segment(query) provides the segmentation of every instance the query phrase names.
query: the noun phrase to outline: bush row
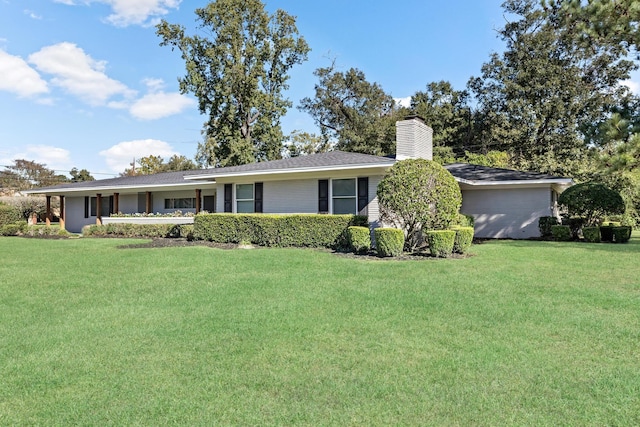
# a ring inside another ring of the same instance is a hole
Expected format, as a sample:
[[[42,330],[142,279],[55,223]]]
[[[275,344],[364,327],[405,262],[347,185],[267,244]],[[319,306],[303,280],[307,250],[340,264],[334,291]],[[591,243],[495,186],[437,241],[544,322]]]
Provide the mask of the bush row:
[[[463,254],[467,252],[472,243],[474,232],[473,227],[461,227],[457,226],[450,230],[427,231],[427,240],[430,251],[433,256],[440,257],[447,257],[453,253]],[[404,234],[401,230],[393,228],[376,228],[374,231],[377,252],[380,257],[398,256],[402,254],[404,243]],[[349,227],[347,231],[349,247],[350,250],[357,254],[363,254],[368,253],[371,248],[370,230],[366,227]]]
[[[173,238],[184,237],[188,239],[192,239],[194,226],[190,224],[182,224],[178,225],[172,224],[138,224],[116,223],[101,225],[88,225],[82,228],[82,232],[83,236],[102,237],[107,237],[148,238]]]
[[[605,242],[624,243],[628,242],[631,236],[632,227],[628,226],[608,226],[592,227],[582,227],[582,233],[583,237],[586,242],[596,243]],[[576,238],[571,226],[569,225],[554,225],[551,227],[553,239],[557,241],[569,241]]]
[[[367,218],[363,216],[343,215],[294,214],[290,215],[262,214],[217,214],[199,214],[194,219],[194,238],[220,243],[235,243],[248,242],[262,246],[285,247],[324,247],[340,249],[348,247],[347,236],[347,227],[352,226],[367,226]]]
[[[29,225],[23,220],[17,222],[0,226],[0,236],[15,236],[38,237],[59,237],[70,236],[69,232],[55,225],[49,226],[40,226],[42,225],[32,226]]]

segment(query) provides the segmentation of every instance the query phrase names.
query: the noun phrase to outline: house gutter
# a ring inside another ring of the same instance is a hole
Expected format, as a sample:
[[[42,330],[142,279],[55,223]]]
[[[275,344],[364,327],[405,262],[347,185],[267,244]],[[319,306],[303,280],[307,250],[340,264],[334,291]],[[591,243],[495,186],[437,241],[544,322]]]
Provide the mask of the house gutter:
[[[240,171],[236,172],[201,175],[188,175],[184,176],[185,180],[195,181],[204,180],[242,176],[244,177],[248,176],[281,175],[297,173],[308,173],[332,171],[352,170],[356,170],[376,168],[388,168],[394,165],[395,162],[390,162],[388,163],[375,163],[369,164],[343,165],[338,168],[335,166],[330,166],[306,168],[276,169],[249,171]]]

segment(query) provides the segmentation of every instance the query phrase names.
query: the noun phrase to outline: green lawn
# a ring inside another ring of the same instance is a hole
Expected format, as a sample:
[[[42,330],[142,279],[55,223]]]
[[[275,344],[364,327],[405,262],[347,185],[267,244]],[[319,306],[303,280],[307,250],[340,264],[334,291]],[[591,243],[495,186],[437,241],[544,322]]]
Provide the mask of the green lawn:
[[[405,261],[354,259],[321,251],[290,249],[221,250],[206,247],[118,249],[126,241],[114,239],[51,240],[0,238],[0,425],[428,425],[640,425],[640,238],[623,245],[540,242],[498,241],[472,246],[472,258]]]

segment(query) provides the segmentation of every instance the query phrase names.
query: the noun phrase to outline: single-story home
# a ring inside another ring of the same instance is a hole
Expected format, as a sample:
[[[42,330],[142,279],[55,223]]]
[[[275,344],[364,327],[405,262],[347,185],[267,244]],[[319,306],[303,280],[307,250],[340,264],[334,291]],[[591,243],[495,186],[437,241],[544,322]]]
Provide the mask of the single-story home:
[[[110,221],[109,215],[115,213],[169,213],[179,210],[183,212],[282,213],[362,214],[367,216],[372,227],[380,225],[378,201],[376,194],[378,184],[386,172],[396,161],[411,158],[432,158],[432,130],[421,118],[413,116],[396,123],[396,158],[337,151],[237,166],[126,177],[66,184],[32,190],[28,193],[46,195],[49,202],[52,196],[60,196],[61,226],[72,232],[80,232],[85,225]],[[571,184],[571,179],[467,164],[453,164],[446,167],[459,183],[463,197],[462,212],[475,218],[476,236],[484,238],[526,238],[538,236],[538,217],[557,215],[556,196]]]

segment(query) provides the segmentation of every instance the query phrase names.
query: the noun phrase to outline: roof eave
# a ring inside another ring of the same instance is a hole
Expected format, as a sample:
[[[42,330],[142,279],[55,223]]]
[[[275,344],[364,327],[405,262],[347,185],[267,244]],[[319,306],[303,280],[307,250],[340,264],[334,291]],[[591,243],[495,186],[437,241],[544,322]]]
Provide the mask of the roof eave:
[[[240,171],[236,172],[200,175],[185,175],[185,180],[195,181],[242,176],[282,175],[298,173],[308,173],[323,172],[341,170],[353,170],[377,168],[384,169],[391,167],[396,161],[390,161],[387,163],[376,163],[362,164],[342,165],[336,166],[334,165],[318,167],[293,168],[283,169],[273,169],[250,171]]]

